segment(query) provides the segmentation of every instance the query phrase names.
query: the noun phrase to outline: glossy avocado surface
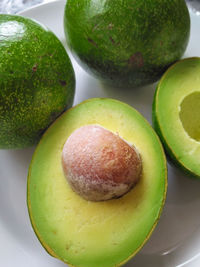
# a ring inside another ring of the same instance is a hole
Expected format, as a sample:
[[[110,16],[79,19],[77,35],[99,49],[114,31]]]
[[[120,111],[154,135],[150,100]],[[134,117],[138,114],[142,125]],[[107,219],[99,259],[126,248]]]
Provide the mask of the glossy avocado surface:
[[[152,83],[158,80],[165,70],[182,56],[187,46],[190,32],[190,19],[187,7],[184,0],[175,0],[171,1],[165,0],[126,0],[122,1],[118,0],[99,0],[95,1],[91,0],[68,0],[66,6],[64,20],[65,33],[68,44],[79,63],[88,71],[106,82],[115,86],[126,87],[135,87]]]
[[[199,81],[200,65],[200,58],[196,57],[197,58],[188,58],[180,61],[173,65],[163,76],[158,85],[155,95],[153,107],[153,116],[154,126],[164,145],[169,156],[176,165],[190,176],[194,176],[200,179],[200,161],[199,157],[200,147],[200,116],[199,118],[200,110],[200,85]]]
[[[52,32],[40,24],[30,19],[20,16],[0,14],[0,19],[0,112],[0,148],[6,149],[9,148],[22,148],[30,146],[37,143],[43,132],[55,119],[62,112],[72,105],[74,95],[75,81],[74,72],[68,56],[62,44]]]
[[[42,138],[36,149],[29,169],[28,180],[27,202],[30,218],[35,232],[42,245],[53,256],[72,266],[83,267],[108,267],[121,266],[137,253],[149,238],[158,221],[166,198],[167,182],[167,173],[165,156],[159,139],[149,124],[136,110],[124,103],[111,99],[97,99],[85,101],[62,114],[49,128]],[[138,183],[132,190],[120,198],[99,202],[87,201],[72,190],[65,177],[61,161],[63,146],[70,135],[78,128],[90,124],[99,125],[117,134],[130,144],[134,144],[142,159],[142,174]]]

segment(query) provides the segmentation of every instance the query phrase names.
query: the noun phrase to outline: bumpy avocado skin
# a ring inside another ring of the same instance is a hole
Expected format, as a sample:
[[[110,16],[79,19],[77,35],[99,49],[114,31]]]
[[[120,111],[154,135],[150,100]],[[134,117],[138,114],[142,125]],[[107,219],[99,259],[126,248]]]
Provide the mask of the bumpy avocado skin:
[[[184,0],[175,0],[171,1],[165,0],[140,0],[142,1],[132,0],[117,1],[109,0],[100,0],[96,1],[88,0],[68,0],[65,9],[64,23],[66,38],[69,45],[80,64],[90,72],[101,78],[108,83],[117,86],[123,86],[134,87],[152,83],[159,79],[162,74],[171,64],[179,59],[183,54],[187,46],[190,32],[190,19],[187,7]]]
[[[37,143],[42,133],[61,113],[72,105],[74,96],[75,82],[74,72],[69,58],[62,44],[54,34],[43,26],[29,19],[18,16],[1,14],[0,17],[0,114],[0,148],[5,149],[17,149],[27,147]]]

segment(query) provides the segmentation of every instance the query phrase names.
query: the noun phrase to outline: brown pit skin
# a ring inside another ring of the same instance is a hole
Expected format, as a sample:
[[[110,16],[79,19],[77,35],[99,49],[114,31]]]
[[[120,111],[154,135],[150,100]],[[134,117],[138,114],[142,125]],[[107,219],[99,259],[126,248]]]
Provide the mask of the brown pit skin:
[[[62,157],[62,164],[64,173],[67,180],[73,190],[86,200],[93,201],[103,201],[115,198],[118,198],[130,191],[139,180],[142,170],[142,161],[140,155],[132,145],[130,145],[118,135],[98,125],[86,125],[75,130],[68,138],[63,148]]]

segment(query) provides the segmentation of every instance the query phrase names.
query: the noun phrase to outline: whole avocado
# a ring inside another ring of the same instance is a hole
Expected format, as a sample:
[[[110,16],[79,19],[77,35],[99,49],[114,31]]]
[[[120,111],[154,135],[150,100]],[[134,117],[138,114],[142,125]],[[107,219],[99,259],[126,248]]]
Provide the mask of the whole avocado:
[[[30,19],[19,16],[2,14],[0,17],[0,108],[0,148],[5,149],[18,149],[28,147],[38,142],[40,137],[43,132],[61,113],[72,105],[74,96],[75,82],[74,72],[69,58],[62,44],[52,32],[42,25]]]
[[[188,10],[184,0],[122,0],[68,0],[65,8],[64,23],[65,33],[68,44],[79,63],[87,70],[106,82],[115,86],[134,87],[152,83],[158,80],[165,70],[174,62],[181,58],[187,46],[190,32],[190,19]]]

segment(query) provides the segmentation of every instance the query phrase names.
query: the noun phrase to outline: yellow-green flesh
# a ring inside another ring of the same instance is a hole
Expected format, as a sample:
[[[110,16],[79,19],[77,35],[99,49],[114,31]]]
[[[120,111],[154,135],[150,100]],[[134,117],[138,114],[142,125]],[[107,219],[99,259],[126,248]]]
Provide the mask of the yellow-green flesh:
[[[74,266],[87,267],[105,267],[118,266],[126,261],[137,252],[148,238],[158,220],[165,199],[167,182],[166,177],[166,166],[165,157],[160,142],[151,127],[141,115],[129,106],[118,101],[109,99],[94,99],[82,103],[64,114],[49,129],[43,137],[35,152],[29,171],[28,184],[28,204],[31,220],[36,233],[44,247],[53,255]],[[120,198],[103,202],[90,202],[83,199],[71,190],[64,176],[61,163],[61,156],[63,145],[71,133],[77,128],[88,124],[98,124],[118,134],[130,143],[134,144],[142,157],[143,171],[140,181],[129,193]]]
[[[170,68],[163,77],[158,87],[155,102],[156,109],[155,111],[159,126],[164,140],[170,148],[174,157],[187,169],[199,176],[200,174],[200,130],[200,58],[189,58],[179,62]]]

